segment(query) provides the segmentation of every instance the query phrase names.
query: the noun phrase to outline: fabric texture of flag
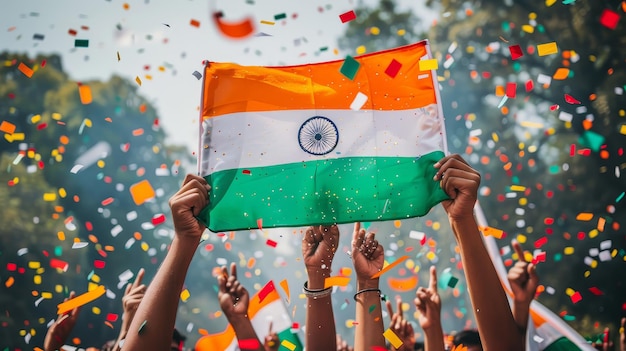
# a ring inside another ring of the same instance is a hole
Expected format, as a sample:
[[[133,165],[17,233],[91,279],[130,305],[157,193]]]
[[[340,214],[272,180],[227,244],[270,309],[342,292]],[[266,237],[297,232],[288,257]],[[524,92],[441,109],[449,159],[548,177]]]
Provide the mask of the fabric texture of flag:
[[[267,334],[268,336],[270,321],[273,325],[273,329],[278,335],[280,347],[278,351],[302,351],[303,347],[297,330],[292,330],[293,323],[287,310],[277,290],[273,289],[271,291],[263,293],[263,298],[261,300],[260,291],[250,298],[250,304],[248,310],[248,315],[261,344]],[[224,332],[204,336],[198,340],[195,346],[195,351],[212,351],[216,350],[233,351],[239,350],[238,343],[233,327],[229,324]],[[289,348],[284,345],[288,345],[295,348]]]
[[[236,64],[209,62],[205,69],[202,98],[199,144],[199,171],[212,187],[210,204],[200,217],[213,232],[264,227],[283,227],[363,221],[380,221],[422,216],[448,196],[433,179],[435,172],[433,164],[443,157],[446,151],[444,124],[435,70],[420,71],[419,61],[431,59],[428,41],[422,41],[411,45],[352,58],[357,63],[350,78],[342,73],[344,60],[294,66],[277,67],[241,66]],[[387,72],[391,64],[394,68],[392,75]]]
[[[564,321],[546,307],[536,300],[533,300],[530,307],[530,314],[526,346],[526,351],[592,351],[596,349],[586,342],[587,341]],[[494,237],[485,235],[484,238],[486,246],[492,261],[500,279],[510,299],[512,294],[507,277],[507,271],[504,265],[496,242]],[[478,203],[475,208],[475,214],[479,227],[487,227],[487,221],[481,208]]]

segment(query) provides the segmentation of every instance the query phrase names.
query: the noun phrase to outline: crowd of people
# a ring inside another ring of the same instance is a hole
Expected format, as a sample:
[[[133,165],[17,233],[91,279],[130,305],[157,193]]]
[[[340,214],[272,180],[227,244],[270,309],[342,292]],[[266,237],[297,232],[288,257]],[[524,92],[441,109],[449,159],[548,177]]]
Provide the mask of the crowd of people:
[[[438,292],[436,267],[431,267],[428,286],[417,288],[413,302],[418,312],[417,324],[407,319],[402,310],[403,301],[398,297],[393,302],[382,297],[378,274],[384,266],[384,247],[377,241],[375,233],[369,232],[358,223],[354,224],[350,254],[356,275],[355,312],[355,333],[353,342],[343,339],[336,331],[331,295],[332,288],[325,285],[326,278],[331,276],[332,263],[339,244],[340,231],[338,225],[317,225],[307,228],[302,239],[302,254],[308,278],[302,289],[306,298],[305,349],[313,351],[355,350],[359,351],[382,350],[404,351],[413,350],[439,351],[446,350],[526,350],[530,307],[540,281],[534,265],[526,261],[524,251],[518,242],[511,243],[518,259],[508,273],[512,298],[510,303],[485,246],[473,213],[481,177],[460,155],[448,155],[435,164],[435,179],[450,198],[441,203],[448,216],[451,228],[458,245],[477,326],[476,330],[465,330],[452,335],[444,333],[441,322],[441,300]],[[169,251],[151,283],[147,285],[142,283],[144,271],[140,269],[135,280],[126,287],[122,302],[124,311],[119,336],[102,346],[100,350],[168,350],[183,350],[185,337],[175,329],[177,307],[187,271],[205,228],[196,218],[209,201],[210,187],[201,176],[187,175],[180,189],[169,201],[175,232]],[[250,294],[238,278],[236,263],[223,267],[217,277],[219,305],[236,335],[241,350],[278,350],[281,341],[270,325],[268,335],[259,338],[248,316]],[[45,351],[61,350],[77,320],[80,307],[58,317],[48,330],[44,347]],[[619,350],[626,351],[625,318],[621,322]],[[607,337],[603,342],[592,345],[599,350],[613,350],[614,346]],[[418,325],[423,330],[423,341],[417,341],[414,328]],[[383,315],[383,301],[390,319],[386,330]]]

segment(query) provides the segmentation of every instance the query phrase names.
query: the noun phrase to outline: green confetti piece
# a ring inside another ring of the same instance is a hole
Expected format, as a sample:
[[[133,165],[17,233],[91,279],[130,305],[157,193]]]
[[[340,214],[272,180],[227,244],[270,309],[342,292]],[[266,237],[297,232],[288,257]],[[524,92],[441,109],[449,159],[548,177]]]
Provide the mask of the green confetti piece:
[[[144,330],[147,323],[147,320],[144,320],[140,326],[138,330],[138,334],[142,334]]]
[[[372,304],[369,308],[369,313],[372,313],[376,308],[376,304]]]
[[[582,135],[581,135],[579,139],[579,143],[591,149],[595,152],[598,152],[605,141],[605,137],[599,134],[592,131],[587,131]]]
[[[559,262],[562,258],[562,254],[558,253],[557,252],[554,256],[554,260],[555,262]]]
[[[576,320],[576,317],[575,316],[567,315],[566,315],[562,318],[566,321],[572,321]]]
[[[75,42],[75,47],[88,47],[89,45],[89,40],[83,39],[76,39]]]
[[[277,20],[286,19],[286,13],[280,13],[282,14],[277,14],[274,16],[274,20]]]
[[[624,197],[626,192],[622,192],[616,199],[615,202],[617,203],[621,201]]]
[[[459,279],[453,276],[451,276],[447,284],[448,287],[453,288],[455,287],[459,280]]]
[[[340,73],[341,73],[348,78],[348,79],[353,80],[357,73],[360,67],[360,63],[353,58],[352,56],[348,55],[347,55],[340,69]]]

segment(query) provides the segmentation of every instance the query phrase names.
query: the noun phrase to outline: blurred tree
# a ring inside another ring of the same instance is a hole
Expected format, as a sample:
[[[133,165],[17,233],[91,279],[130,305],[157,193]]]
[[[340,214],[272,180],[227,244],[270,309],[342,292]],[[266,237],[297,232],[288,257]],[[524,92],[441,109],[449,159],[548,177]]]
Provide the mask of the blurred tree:
[[[599,327],[616,323],[623,312],[626,283],[620,272],[624,266],[626,239],[620,232],[620,224],[625,222],[624,199],[625,180],[620,174],[626,166],[624,155],[624,134],[626,63],[626,39],[623,20],[615,28],[601,19],[605,10],[620,16],[620,1],[581,2],[477,1],[445,1],[427,3],[441,9],[440,20],[424,36],[431,40],[432,50],[438,61],[444,111],[450,151],[462,153],[483,173],[481,204],[491,226],[504,230],[507,236],[499,245],[506,246],[511,238],[526,240],[526,249],[546,252],[547,262],[539,265],[539,272],[546,289],[538,298],[584,334],[596,333]],[[364,17],[349,23],[342,48],[348,51],[371,41],[368,30],[377,16],[367,17],[386,8],[382,3],[379,10],[360,10]],[[368,50],[386,49],[397,45],[395,34],[381,31],[377,45],[369,44]],[[539,55],[538,45],[554,42],[558,48],[555,54]],[[584,299],[576,304],[570,297],[572,291],[579,292]],[[577,220],[578,213],[593,213],[592,220]],[[517,52],[522,56],[513,58],[511,52]],[[588,323],[589,318],[599,323]]]

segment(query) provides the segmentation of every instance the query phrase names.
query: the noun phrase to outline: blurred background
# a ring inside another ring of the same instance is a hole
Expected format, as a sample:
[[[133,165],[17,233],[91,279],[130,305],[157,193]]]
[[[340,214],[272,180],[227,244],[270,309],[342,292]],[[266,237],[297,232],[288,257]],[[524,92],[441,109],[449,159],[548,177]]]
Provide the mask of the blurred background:
[[[273,0],[170,1],[162,0],[127,1],[29,0],[4,2],[0,14],[0,204],[0,350],[41,348],[48,324],[56,317],[56,307],[72,290],[81,293],[104,284],[108,293],[83,308],[69,344],[81,347],[98,346],[117,336],[121,322],[123,287],[143,266],[148,284],[165,255],[173,233],[167,200],[178,188],[185,174],[195,172],[203,61],[228,61],[253,65],[288,65],[334,60],[399,46],[428,38],[436,60],[450,152],[461,154],[483,174],[479,200],[490,226],[503,232],[498,241],[505,265],[511,265],[510,241],[516,239],[544,261],[537,264],[541,282],[538,299],[589,340],[596,340],[605,327],[615,328],[626,313],[626,255],[625,214],[626,122],[626,2],[565,0],[444,1],[356,0],[288,2]],[[225,233],[207,233],[191,265],[176,325],[188,338],[188,347],[204,334],[221,332],[227,325],[217,302],[215,267],[236,261],[244,284],[252,294],[271,280],[288,282],[288,289],[278,288],[294,321],[303,326],[305,307],[301,289],[307,277],[300,259],[302,227]],[[412,314],[415,286],[408,283],[416,275],[420,286],[428,283],[428,267],[435,264],[440,274],[444,330],[450,332],[475,326],[458,252],[443,210],[438,205],[424,218],[367,224],[384,246],[387,263],[406,255],[410,257],[381,278],[383,293],[389,297],[402,296],[407,313]],[[354,284],[336,290],[333,299],[338,331],[348,340],[353,338]],[[254,32],[244,39],[233,39],[221,32],[212,20],[217,11],[228,21],[251,20]],[[332,270],[353,266],[348,255],[352,226],[342,225],[341,247]],[[141,184],[154,191],[154,199],[145,202],[132,196]],[[340,15],[353,10],[355,19],[342,24]],[[278,243],[276,247],[265,245],[268,237]]]

